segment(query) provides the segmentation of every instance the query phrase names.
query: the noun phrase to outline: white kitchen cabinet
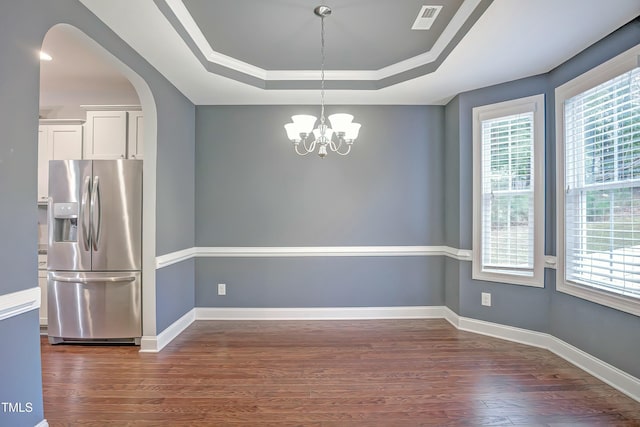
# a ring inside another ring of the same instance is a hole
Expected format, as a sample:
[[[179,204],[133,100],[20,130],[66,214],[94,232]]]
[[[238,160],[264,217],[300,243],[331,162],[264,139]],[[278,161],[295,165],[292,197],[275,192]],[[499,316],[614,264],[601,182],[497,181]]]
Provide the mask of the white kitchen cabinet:
[[[128,131],[127,148],[128,158],[135,159],[143,159],[143,147],[144,121],[144,117],[141,111],[130,111],[128,114]]]
[[[48,163],[49,159],[48,157],[47,134],[47,126],[39,126],[37,159],[38,161],[38,169],[37,178],[38,176],[37,199],[37,203],[46,203],[48,195]]]
[[[46,203],[48,195],[48,178],[49,160],[69,160],[82,159],[83,145],[83,130],[82,121],[76,120],[40,120],[38,139],[38,203]]]
[[[89,159],[117,159],[126,157],[127,135],[127,113],[124,111],[88,111],[85,126],[86,143],[84,149],[84,158]]]
[[[143,147],[143,117],[139,106],[115,105],[110,106],[84,105],[82,107],[87,110],[85,130],[84,159],[113,159],[126,158],[141,159]]]
[[[41,293],[41,303],[39,313],[40,325],[43,326],[48,324],[47,311],[47,280],[46,259],[46,255],[44,256],[39,255],[38,258],[39,263],[38,270],[38,283]]]
[[[38,276],[38,283],[41,293],[41,303],[39,311],[39,316],[40,322],[38,323],[42,326],[48,324],[47,311],[47,271],[39,271]]]

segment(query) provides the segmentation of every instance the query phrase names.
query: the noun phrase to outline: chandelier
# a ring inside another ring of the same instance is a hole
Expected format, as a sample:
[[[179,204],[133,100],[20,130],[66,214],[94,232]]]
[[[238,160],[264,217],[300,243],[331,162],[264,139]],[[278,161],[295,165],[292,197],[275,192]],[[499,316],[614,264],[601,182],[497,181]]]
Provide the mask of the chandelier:
[[[332,13],[330,8],[326,6],[319,6],[314,9],[314,13],[321,19],[321,112],[318,126],[314,129],[317,118],[311,115],[295,115],[291,117],[292,122],[284,125],[287,135],[293,144],[296,154],[303,156],[315,151],[317,146],[319,156],[323,159],[328,153],[328,149],[340,155],[347,155],[351,150],[351,146],[358,136],[361,124],[352,122],[354,115],[341,113],[328,116],[331,127],[326,124],[324,99],[325,95],[325,55],[324,18]]]

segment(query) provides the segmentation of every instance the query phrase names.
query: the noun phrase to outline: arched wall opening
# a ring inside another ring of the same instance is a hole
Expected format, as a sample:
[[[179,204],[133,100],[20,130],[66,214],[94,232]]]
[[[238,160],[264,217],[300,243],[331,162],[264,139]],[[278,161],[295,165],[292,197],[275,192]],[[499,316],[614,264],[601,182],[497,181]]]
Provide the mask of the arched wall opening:
[[[68,24],[58,24],[53,26],[48,30],[43,39],[43,45],[52,31],[62,30],[69,35],[76,38],[100,60],[105,62],[120,73],[129,81],[136,93],[144,116],[144,127],[143,131],[144,145],[143,178],[143,194],[142,267],[142,323],[143,343],[145,337],[156,337],[156,302],[155,281],[156,259],[156,175],[157,141],[157,110],[155,101],[149,86],[142,77],[78,28]],[[39,95],[42,99],[42,88]],[[42,65],[39,72],[42,73]]]

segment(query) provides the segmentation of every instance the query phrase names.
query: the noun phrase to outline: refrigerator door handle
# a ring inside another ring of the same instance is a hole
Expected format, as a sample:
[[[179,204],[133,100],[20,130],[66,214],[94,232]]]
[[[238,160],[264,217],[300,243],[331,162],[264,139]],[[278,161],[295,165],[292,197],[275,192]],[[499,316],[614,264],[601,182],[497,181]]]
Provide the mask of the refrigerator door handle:
[[[91,184],[89,175],[84,179],[84,191],[83,191],[80,209],[80,216],[82,223],[82,239],[85,246],[86,251],[90,250],[91,238],[89,223],[90,219],[90,209],[87,209],[87,199],[91,191],[90,184]]]
[[[100,190],[99,181],[99,177],[95,175],[93,183],[93,190],[91,196],[92,227],[93,241],[93,249],[98,251],[98,245],[100,237],[101,227],[101,222],[102,216]]]
[[[104,277],[94,277],[81,278],[61,276],[55,275],[51,275],[50,278],[55,281],[59,282],[78,283],[84,283],[107,282],[111,283],[122,282],[131,282],[136,280],[136,276],[126,276]]]

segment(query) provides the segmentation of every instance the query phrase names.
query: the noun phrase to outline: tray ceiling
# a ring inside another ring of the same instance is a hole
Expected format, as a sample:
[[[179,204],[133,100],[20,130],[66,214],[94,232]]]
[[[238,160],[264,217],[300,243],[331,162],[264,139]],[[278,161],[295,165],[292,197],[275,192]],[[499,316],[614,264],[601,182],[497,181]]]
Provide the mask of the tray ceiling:
[[[319,68],[320,28],[320,19],[313,13],[314,5],[307,0],[283,2],[256,2],[249,0],[183,0],[184,6],[212,49],[222,54],[266,70],[315,70]],[[331,4],[332,14],[325,18],[327,68],[338,70],[377,70],[430,51],[462,4],[462,0],[447,0],[439,2],[443,7],[429,30],[411,30],[412,25],[425,0],[384,1],[378,0],[370,1],[366,7],[358,7],[350,0],[333,0]]]
[[[208,71],[265,89],[316,89],[321,62],[320,51],[320,22],[308,0],[271,1],[237,0],[232,3],[222,0],[155,0],[156,4],[193,53]],[[438,0],[438,12],[429,30],[413,30],[412,25],[423,8],[424,0],[370,0],[366,5],[350,0],[333,0],[331,6],[333,13],[325,19],[327,88],[378,89],[433,72],[493,0]]]
[[[326,20],[327,104],[444,104],[458,93],[547,72],[640,15],[640,3],[636,0],[613,0],[604,7],[594,0],[441,0],[437,2],[408,0],[335,0],[324,3],[334,10]],[[157,69],[195,104],[293,104],[318,103],[320,57],[320,20],[312,13],[316,3],[301,0],[128,0],[79,0]],[[423,5],[443,5],[442,10],[429,31],[410,30]]]

